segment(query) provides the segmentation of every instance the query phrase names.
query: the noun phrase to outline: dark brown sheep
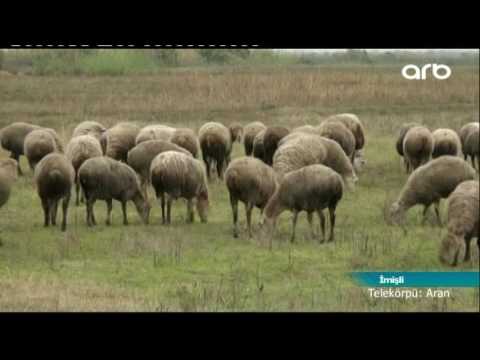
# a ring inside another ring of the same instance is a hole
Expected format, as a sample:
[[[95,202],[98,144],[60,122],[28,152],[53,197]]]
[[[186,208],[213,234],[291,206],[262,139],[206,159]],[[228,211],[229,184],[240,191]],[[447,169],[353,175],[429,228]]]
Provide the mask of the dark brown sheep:
[[[264,159],[267,165],[272,166],[273,162],[273,158],[274,154],[278,147],[279,141],[291,132],[285,127],[275,126],[273,127],[268,127],[265,132],[263,140],[264,154]]]

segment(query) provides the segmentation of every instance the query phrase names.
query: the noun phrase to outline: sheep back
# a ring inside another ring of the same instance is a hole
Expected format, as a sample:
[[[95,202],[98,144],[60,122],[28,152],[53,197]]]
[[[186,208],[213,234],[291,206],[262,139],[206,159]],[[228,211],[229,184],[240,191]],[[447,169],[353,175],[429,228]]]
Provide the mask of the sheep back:
[[[413,127],[422,126],[418,123],[412,122],[410,123],[406,123],[402,125],[399,131],[396,143],[396,149],[398,154],[403,157],[404,156],[403,149],[403,144],[406,133]]]
[[[1,131],[1,144],[4,149],[9,151],[18,155],[24,155],[24,142],[27,135],[34,130],[40,129],[40,126],[22,122],[16,122],[4,127]]]
[[[170,141],[175,132],[175,128],[169,126],[163,125],[148,125],[140,130],[137,135],[135,141],[136,146],[143,141],[154,140],[159,140]]]
[[[318,134],[323,137],[330,139],[338,143],[341,147],[349,159],[350,158],[353,162],[353,155],[355,151],[355,146],[356,142],[355,138],[353,134],[342,122],[338,121],[329,121],[321,124],[318,128]]]
[[[135,141],[139,131],[138,127],[130,123],[120,123],[109,129],[104,133],[106,140],[105,151],[105,155],[115,160],[126,162],[127,158],[128,151],[136,145]]]
[[[99,123],[94,121],[84,121],[77,125],[73,131],[72,138],[79,136],[86,135],[90,135],[94,137],[98,140],[100,141],[102,134],[107,130],[106,127]]]
[[[39,161],[48,154],[59,151],[55,138],[51,130],[49,129],[40,128],[32,131],[26,136],[24,144],[24,153],[27,158],[32,169],[36,166]]]
[[[256,121],[257,122],[252,122],[248,124],[244,127],[243,134],[243,139],[244,143],[245,153],[248,156],[252,155],[253,151],[253,142],[254,140],[256,135],[261,131],[265,129],[266,129],[266,127],[262,122]]]
[[[403,151],[405,159],[409,162],[414,170],[419,166],[426,163],[430,160],[433,151],[434,141],[433,136],[428,128],[421,126],[416,126],[407,131],[404,139],[403,146]]]
[[[75,170],[64,154],[56,153],[50,153],[41,159],[35,168],[34,173],[34,181],[36,185],[38,193],[41,199],[52,199],[57,200],[65,196],[69,196],[75,177]]]
[[[358,117],[354,114],[346,113],[341,114],[337,114],[329,117],[324,122],[334,121],[332,122],[339,121],[341,122],[351,131],[355,138],[355,150],[361,150],[365,145],[366,140],[365,137],[365,130],[363,124]]]
[[[252,152],[254,157],[263,161],[265,161],[264,142],[264,137],[266,129],[264,129],[259,132],[255,137],[253,143],[253,152]]]
[[[434,148],[432,153],[432,157],[435,158],[444,155],[460,156],[462,152],[462,146],[461,141],[457,133],[450,129],[436,129],[432,134],[434,141]]]
[[[67,145],[66,149],[65,154],[67,158],[72,164],[76,172],[77,172],[80,167],[87,159],[99,156],[102,156],[102,149],[100,143],[97,138],[91,135],[78,135],[75,137],[73,137]]]
[[[174,135],[170,138],[170,142],[179,146],[185,149],[190,152],[190,153],[194,158],[198,158],[199,146],[199,142],[197,137],[195,133],[192,129],[186,128],[179,128],[175,130]]]

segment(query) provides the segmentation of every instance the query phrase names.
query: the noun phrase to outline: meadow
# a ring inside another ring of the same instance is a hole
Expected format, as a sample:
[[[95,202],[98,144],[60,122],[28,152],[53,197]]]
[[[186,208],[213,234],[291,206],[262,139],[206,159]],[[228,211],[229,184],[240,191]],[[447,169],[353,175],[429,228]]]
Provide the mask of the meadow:
[[[433,128],[446,127],[455,129],[479,117],[479,70],[466,66],[452,67],[452,76],[447,80],[408,81],[402,78],[398,66],[267,66],[249,67],[222,67],[167,69],[153,75],[101,76],[27,76],[4,75],[0,77],[0,128],[18,120],[55,128],[67,144],[75,125],[84,120],[94,120],[109,126],[121,121],[131,121],[141,125],[156,123],[190,127],[196,130],[206,121],[218,121],[223,123],[261,121],[268,125],[283,125],[291,128],[305,124],[316,124],[323,118],[334,113],[351,112],[359,116],[366,128],[365,167],[359,175],[356,191],[345,194],[337,209],[336,241],[323,245],[310,238],[305,214],[300,215],[295,244],[288,241],[291,230],[291,213],[282,213],[271,250],[259,229],[259,212],[254,210],[255,235],[250,241],[246,235],[244,210],[240,211],[241,234],[237,240],[232,237],[232,217],[226,186],[219,179],[210,184],[211,206],[208,223],[185,224],[186,206],[181,200],[173,205],[171,226],[160,225],[160,207],[154,201],[149,226],[142,225],[131,203],[128,207],[130,226],[122,226],[120,204],[114,203],[112,227],[104,226],[106,205],[98,201],[95,208],[98,226],[92,229],[86,227],[84,205],[76,207],[71,200],[67,231],[63,234],[59,228],[44,228],[40,201],[35,191],[30,170],[14,184],[10,200],[0,211],[0,311],[479,311],[479,289],[453,289],[451,299],[372,299],[366,290],[356,285],[348,274],[353,271],[398,270],[421,271],[450,270],[438,262],[439,244],[447,229],[436,226],[433,220],[424,226],[420,224],[421,207],[412,209],[407,215],[407,233],[385,221],[385,209],[400,191],[407,178],[395,149],[396,133],[403,122],[418,121]],[[478,270],[478,251],[473,260],[453,270]],[[233,157],[243,156],[243,146],[235,143]],[[22,169],[28,169],[26,159],[22,158]],[[9,155],[0,149],[0,158]],[[444,203],[441,216],[446,216]]]

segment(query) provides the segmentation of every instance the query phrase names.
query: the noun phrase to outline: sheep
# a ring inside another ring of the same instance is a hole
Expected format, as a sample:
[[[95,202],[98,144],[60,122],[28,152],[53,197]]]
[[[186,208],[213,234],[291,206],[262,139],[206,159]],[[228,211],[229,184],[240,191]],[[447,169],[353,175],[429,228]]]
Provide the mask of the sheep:
[[[425,223],[427,212],[432,203],[435,205],[435,210],[437,218],[438,224],[441,225],[441,221],[439,209],[441,199],[446,198],[454,191],[457,185],[464,181],[475,179],[475,170],[461,158],[447,155],[445,155],[431,161],[419,167],[411,173],[396,202],[393,203],[390,209],[390,216],[394,224],[399,224],[403,223],[405,214],[409,209],[418,204],[423,205],[424,207],[422,224]]]
[[[4,206],[8,202],[10,195],[12,183],[17,179],[17,161],[13,159],[1,159],[0,162],[0,208]]]
[[[71,194],[71,190],[75,177],[75,171],[72,165],[64,154],[56,153],[50,153],[43,157],[36,166],[34,172],[34,179],[41,202],[44,213],[44,226],[48,227],[50,224],[54,226],[56,225],[57,210],[59,201],[62,199],[62,209],[63,215],[61,227],[61,231],[66,231],[68,210]]]
[[[40,128],[40,126],[35,125],[23,122],[16,122],[4,127],[1,131],[1,144],[4,149],[10,152],[10,157],[17,161],[17,169],[18,175],[22,176],[23,172],[20,165],[20,156],[24,154],[24,145],[25,137],[32,131]]]
[[[66,148],[65,154],[67,158],[72,164],[74,168],[75,172],[75,181],[76,203],[78,207],[80,200],[79,192],[80,188],[80,185],[78,177],[78,171],[80,167],[87,159],[103,155],[102,150],[100,143],[97,138],[92,135],[77,135],[71,139]]]
[[[102,136],[101,141],[103,152],[105,155],[115,160],[126,162],[128,151],[136,145],[136,140],[139,130],[136,125],[124,122],[116,125],[108,129]]]
[[[84,121],[77,125],[73,131],[72,138],[79,136],[86,135],[90,135],[94,137],[95,137],[99,142],[101,138],[103,133],[107,130],[106,127],[99,123],[94,121]]]
[[[155,191],[157,199],[161,198],[162,218],[162,223],[171,224],[171,209],[172,201],[181,197],[187,199],[187,222],[194,222],[193,201],[195,198],[198,215],[203,223],[207,223],[207,213],[209,205],[209,199],[207,181],[204,167],[200,160],[195,159],[191,156],[175,151],[167,151],[156,156],[152,162],[150,170],[151,183]],[[167,213],[165,219],[165,192],[167,195]]]
[[[478,129],[480,126],[479,122],[471,122],[466,124],[459,130],[458,134],[460,138],[462,145],[462,149],[464,154],[464,158],[467,162],[468,159],[468,155],[465,151],[465,143],[467,138],[473,130]],[[473,165],[473,160],[472,163]]]
[[[480,129],[477,127],[477,128],[472,130],[468,136],[465,141],[465,153],[469,156],[471,157],[472,166],[478,170],[480,170],[480,166],[479,149],[480,145],[479,132]],[[476,159],[476,163],[475,165],[475,161]]]
[[[89,227],[96,225],[96,222],[93,210],[93,206],[96,200],[105,200],[107,204],[107,214],[106,225],[109,226],[111,222],[112,201],[116,200],[121,203],[123,216],[123,225],[128,225],[127,213],[126,208],[127,202],[131,200],[134,204],[140,218],[145,225],[149,223],[150,205],[141,190],[139,180],[135,172],[131,167],[124,163],[105,156],[88,159],[81,165],[78,174],[80,184],[86,200],[86,222]]]
[[[148,125],[140,130],[137,135],[135,141],[136,146],[143,141],[154,140],[159,140],[170,141],[170,140],[174,134],[176,129],[172,127],[164,125]]]
[[[434,141],[434,146],[432,154],[432,158],[436,158],[440,156],[445,155],[460,156],[462,152],[462,146],[461,141],[457,133],[450,129],[436,129],[432,134]]]
[[[314,165],[310,165],[289,173],[283,178],[278,188],[268,202],[264,210],[265,216],[265,222],[268,228],[273,231],[277,218],[283,211],[288,209],[293,212],[293,229],[291,237],[291,242],[295,241],[295,230],[299,211],[306,211],[308,215],[308,220],[311,231],[311,236],[314,237],[312,212],[316,212],[320,221],[322,236],[322,242],[325,241],[325,218],[322,210],[328,207],[330,216],[330,227],[329,242],[334,240],[335,212],[338,203],[341,199],[343,195],[343,181],[340,175],[329,167],[319,164]]]
[[[150,182],[150,168],[152,160],[159,154],[166,151],[177,151],[191,156],[191,153],[187,150],[179,146],[169,142],[161,140],[149,140],[140,143],[128,152],[127,164],[135,170],[139,176],[141,185],[145,198],[148,198],[147,188]]]
[[[339,121],[343,123],[352,133],[355,137],[355,150],[360,150],[364,148],[366,142],[365,137],[365,130],[363,125],[359,118],[354,114],[346,113],[342,113],[344,114],[339,114],[333,115],[324,120],[324,122],[334,121]]]
[[[330,122],[325,122],[318,126],[317,131],[318,135],[325,137],[337,142],[341,147],[344,151],[347,156],[351,161],[352,165],[354,164],[355,156],[355,148],[356,142],[355,138],[353,134],[342,122],[338,121],[328,121]]]
[[[56,136],[55,132],[51,129],[44,128],[40,128],[32,131],[25,137],[24,146],[24,153],[29,163],[30,168],[33,170],[38,163],[42,158],[50,153],[56,152],[63,153],[63,146],[59,143],[59,139],[54,136]]]
[[[304,125],[295,128],[290,132],[293,133],[300,133],[313,134],[317,134],[318,130],[317,128],[311,125]]]
[[[286,136],[290,133],[289,129],[283,127],[277,126],[272,127],[268,127],[265,132],[263,140],[264,150],[264,159],[266,163],[271,166],[273,163],[273,158],[274,154],[278,147],[279,142]]]
[[[254,157],[261,160],[265,162],[264,143],[264,135],[266,131],[266,129],[264,129],[259,132],[255,137],[253,143],[253,150],[252,152]]]
[[[409,165],[404,156],[403,148],[403,144],[406,133],[413,127],[422,126],[421,124],[415,122],[411,122],[409,123],[404,123],[401,127],[399,131],[396,143],[396,150],[397,152],[403,159],[404,164],[407,175],[409,172]]]
[[[281,140],[273,159],[273,168],[281,179],[289,172],[300,169],[305,166],[316,164],[322,164],[331,168],[340,174],[345,182],[349,190],[354,190],[357,177],[350,161],[340,146],[335,141],[316,135],[300,133],[292,133]]]
[[[251,156],[253,152],[253,142],[256,135],[261,131],[267,128],[266,127],[262,122],[257,121],[248,124],[244,127],[243,134],[243,139],[245,151],[246,156]]]
[[[188,128],[179,128],[175,130],[174,135],[170,138],[170,142],[183,148],[189,151],[194,158],[198,158],[199,146],[199,142],[197,137],[194,131]]]
[[[199,139],[203,157],[206,166],[207,176],[210,181],[211,179],[211,167],[216,162],[217,173],[220,178],[223,179],[224,170],[229,165],[232,146],[231,133],[224,125],[214,122],[208,122],[199,129]]]
[[[433,136],[428,128],[421,126],[416,126],[408,130],[403,141],[403,148],[404,158],[407,164],[407,172],[410,173],[417,168],[430,160],[433,152],[434,142]]]
[[[268,201],[275,191],[277,187],[276,175],[272,168],[261,161],[261,160],[250,157],[242,157],[234,160],[230,163],[225,173],[225,181],[229,194],[233,217],[233,237],[238,238],[238,201],[244,202],[245,207],[249,239],[252,237],[251,222],[251,216],[253,207],[260,208],[261,214]]]
[[[232,143],[236,142],[240,143],[242,142],[243,132],[243,126],[240,124],[235,122],[235,123],[230,124],[229,128],[231,135]]]
[[[463,258],[466,261],[470,260],[470,242],[473,237],[477,237],[477,245],[480,251],[479,230],[479,203],[480,199],[479,192],[479,180],[475,181],[465,181],[459,184],[451,194],[448,199],[448,221],[447,223],[448,233],[443,239],[440,250],[440,261],[445,264],[456,266],[459,259]]]

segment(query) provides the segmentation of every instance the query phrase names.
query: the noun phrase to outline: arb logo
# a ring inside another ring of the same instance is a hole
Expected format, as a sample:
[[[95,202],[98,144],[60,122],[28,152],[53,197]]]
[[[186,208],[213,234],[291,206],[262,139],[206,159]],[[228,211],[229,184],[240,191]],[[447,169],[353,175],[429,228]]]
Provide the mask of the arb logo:
[[[452,72],[449,66],[442,64],[426,64],[420,68],[414,64],[410,64],[403,67],[401,72],[403,77],[409,80],[427,80],[427,72],[430,68],[432,74],[436,79],[440,80],[444,80],[449,78]]]

